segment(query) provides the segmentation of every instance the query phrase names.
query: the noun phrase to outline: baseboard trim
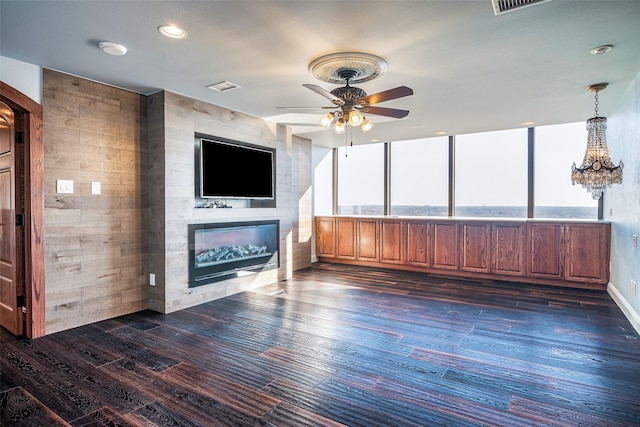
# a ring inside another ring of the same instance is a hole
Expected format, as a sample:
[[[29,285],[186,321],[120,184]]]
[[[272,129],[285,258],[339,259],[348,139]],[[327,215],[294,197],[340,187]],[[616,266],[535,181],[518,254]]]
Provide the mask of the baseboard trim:
[[[635,331],[640,335],[640,314],[636,312],[630,304],[612,283],[609,283],[607,287],[607,291],[614,301],[618,306],[630,322]]]

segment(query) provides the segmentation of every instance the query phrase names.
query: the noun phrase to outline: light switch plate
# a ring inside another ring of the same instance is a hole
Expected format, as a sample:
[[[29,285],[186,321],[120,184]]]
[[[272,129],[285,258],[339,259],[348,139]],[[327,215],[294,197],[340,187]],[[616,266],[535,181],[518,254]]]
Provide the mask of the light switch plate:
[[[92,182],[91,185],[92,194],[94,195],[98,195],[101,194],[101,183],[99,182]]]
[[[57,189],[57,193],[73,193],[73,180],[58,180],[56,181]]]

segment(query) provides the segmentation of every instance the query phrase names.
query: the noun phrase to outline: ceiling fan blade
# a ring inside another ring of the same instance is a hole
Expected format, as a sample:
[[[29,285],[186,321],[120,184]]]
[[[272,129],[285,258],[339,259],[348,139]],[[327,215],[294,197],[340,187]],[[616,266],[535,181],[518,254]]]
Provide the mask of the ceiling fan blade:
[[[392,89],[374,94],[362,98],[360,99],[366,101],[370,105],[376,104],[381,102],[408,96],[413,94],[413,90],[411,88],[404,86],[400,86]]]
[[[304,107],[286,106],[280,106],[274,108],[281,109],[302,110],[309,109],[316,109],[314,110],[323,109],[335,109],[338,107],[334,105],[334,106],[309,107],[311,106]]]
[[[345,101],[338,97],[337,97],[319,86],[310,84],[303,84],[303,86],[325,97],[335,104],[339,106],[344,105]]]
[[[385,116],[397,118],[401,118],[405,117],[409,114],[409,110],[403,110],[391,108],[379,107],[372,106],[362,110],[365,114],[369,114]]]

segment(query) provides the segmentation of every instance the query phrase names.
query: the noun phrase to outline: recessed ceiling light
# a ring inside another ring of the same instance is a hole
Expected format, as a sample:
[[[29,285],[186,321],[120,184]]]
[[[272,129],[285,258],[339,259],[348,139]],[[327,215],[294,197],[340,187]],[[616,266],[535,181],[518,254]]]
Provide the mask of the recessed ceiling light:
[[[435,131],[435,135],[439,135],[440,136],[445,135],[448,133],[444,131],[437,131],[436,133]]]
[[[222,81],[217,83],[207,86],[209,88],[217,91],[222,92],[242,87],[238,85],[228,81]]]
[[[601,45],[603,46],[599,46],[592,49],[590,51],[591,54],[596,55],[604,54],[612,50],[614,46],[610,45]]]
[[[99,48],[104,52],[111,55],[120,56],[124,55],[127,51],[126,47],[120,44],[112,42],[103,41],[98,43]]]
[[[182,39],[186,38],[188,34],[185,30],[173,25],[163,25],[158,27],[158,31],[163,35],[171,38]]]
[[[535,124],[535,122],[533,121],[525,121],[520,124],[523,126],[530,126]]]

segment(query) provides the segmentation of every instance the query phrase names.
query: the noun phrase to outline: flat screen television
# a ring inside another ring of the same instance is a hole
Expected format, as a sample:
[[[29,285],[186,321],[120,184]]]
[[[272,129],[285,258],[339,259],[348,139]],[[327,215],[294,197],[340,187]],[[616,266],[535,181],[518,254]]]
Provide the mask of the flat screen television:
[[[205,198],[228,199],[273,199],[275,183],[275,150],[248,145],[227,140],[200,138],[200,197]]]

